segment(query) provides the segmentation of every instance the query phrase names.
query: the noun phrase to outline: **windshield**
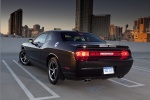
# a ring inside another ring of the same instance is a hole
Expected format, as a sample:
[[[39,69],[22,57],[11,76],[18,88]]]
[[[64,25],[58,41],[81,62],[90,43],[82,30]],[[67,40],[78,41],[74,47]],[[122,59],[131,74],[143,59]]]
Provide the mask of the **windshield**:
[[[92,33],[88,33],[76,32],[64,32],[62,33],[61,34],[63,42],[64,41],[68,41],[81,42],[105,42],[105,41],[101,39],[96,35]]]

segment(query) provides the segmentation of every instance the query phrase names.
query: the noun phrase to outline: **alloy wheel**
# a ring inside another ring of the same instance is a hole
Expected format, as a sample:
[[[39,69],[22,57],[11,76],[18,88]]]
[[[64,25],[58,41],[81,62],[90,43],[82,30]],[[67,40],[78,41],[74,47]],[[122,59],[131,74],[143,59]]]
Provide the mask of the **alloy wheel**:
[[[49,71],[48,74],[49,72],[49,77],[51,81],[55,81],[57,78],[58,70],[56,62],[52,61],[50,62],[48,68],[49,66]]]
[[[25,65],[26,65],[30,62],[29,61],[26,56],[26,52],[24,51],[22,51],[20,55],[20,61]]]

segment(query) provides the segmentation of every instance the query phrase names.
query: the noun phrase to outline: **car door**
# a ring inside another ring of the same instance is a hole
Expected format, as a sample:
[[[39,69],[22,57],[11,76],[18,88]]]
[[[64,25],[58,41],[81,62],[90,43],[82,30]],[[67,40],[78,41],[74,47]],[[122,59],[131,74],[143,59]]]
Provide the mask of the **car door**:
[[[45,44],[41,47],[41,51],[40,56],[41,65],[46,66],[47,62],[46,62],[49,51],[49,47],[50,49],[49,45],[49,41],[51,41],[51,34],[53,34],[49,32],[45,41]],[[48,44],[47,45],[47,43],[48,43]]]
[[[30,49],[33,49],[29,51],[31,51],[31,55],[30,56],[32,61],[34,61],[36,63],[40,64],[40,53],[42,45],[44,44],[47,36],[47,33],[43,33],[35,39],[33,43],[34,46]]]

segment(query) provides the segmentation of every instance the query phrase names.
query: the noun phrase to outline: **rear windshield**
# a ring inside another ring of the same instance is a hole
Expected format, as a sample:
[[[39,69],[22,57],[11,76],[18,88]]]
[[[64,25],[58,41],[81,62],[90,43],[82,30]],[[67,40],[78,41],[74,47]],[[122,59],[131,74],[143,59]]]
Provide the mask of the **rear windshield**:
[[[68,41],[81,42],[105,42],[105,41],[101,39],[96,35],[92,33],[85,33],[71,32],[64,32],[62,33],[61,34],[63,42],[64,41]]]

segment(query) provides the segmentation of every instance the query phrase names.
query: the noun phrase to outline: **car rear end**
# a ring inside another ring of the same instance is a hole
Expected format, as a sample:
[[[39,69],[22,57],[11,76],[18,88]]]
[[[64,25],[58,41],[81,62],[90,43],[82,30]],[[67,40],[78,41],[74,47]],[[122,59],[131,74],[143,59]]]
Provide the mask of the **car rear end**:
[[[128,46],[120,46],[108,44],[103,40],[99,38],[99,37],[92,33],[88,33],[75,31],[76,32],[62,32],[61,34],[63,42],[64,41],[66,49],[66,54],[71,55],[71,56],[64,57],[63,60],[64,61],[62,69],[64,74],[67,79],[77,79],[96,78],[101,78],[101,79],[114,77],[118,77],[120,78],[127,74],[131,68],[133,61],[131,54],[131,53]]]
[[[129,49],[127,46],[118,46],[112,45],[102,44],[100,45],[78,45],[77,48],[78,48],[74,54],[74,58],[72,58],[72,62],[70,63],[74,63],[74,66],[71,66],[69,70],[70,70],[69,73],[66,73],[66,78],[71,79],[88,79],[86,78],[95,79],[102,79],[116,77],[121,78],[128,73],[132,66],[133,62],[133,61],[130,50]]]

